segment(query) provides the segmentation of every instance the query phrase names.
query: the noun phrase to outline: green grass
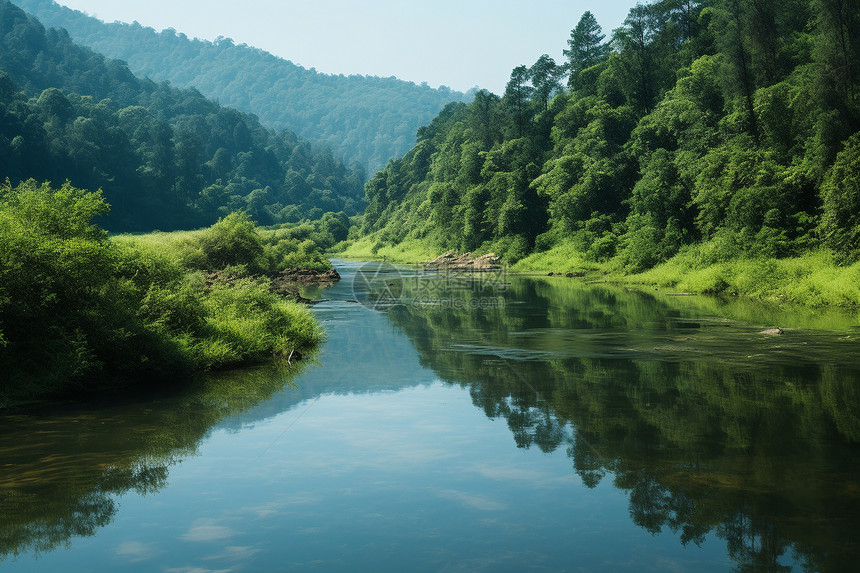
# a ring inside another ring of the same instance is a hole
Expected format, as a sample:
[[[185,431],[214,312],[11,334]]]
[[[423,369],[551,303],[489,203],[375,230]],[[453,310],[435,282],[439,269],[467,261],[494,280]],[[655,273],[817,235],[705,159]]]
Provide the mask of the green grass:
[[[191,231],[161,232],[133,235],[118,235],[111,238],[116,244],[142,256],[162,257],[166,263],[178,264],[186,273],[179,286],[162,294],[150,292],[147,299],[159,324],[167,325],[167,330],[178,336],[184,353],[193,363],[196,370],[210,370],[265,360],[274,356],[288,357],[293,350],[305,349],[319,343],[324,334],[307,307],[287,300],[270,292],[268,280],[264,277],[248,275],[249,269],[271,272],[285,261],[308,262],[306,255],[311,249],[302,250],[300,243],[275,256],[266,251],[270,244],[284,248],[283,238],[276,232],[249,227],[239,234],[240,240],[249,236],[260,240],[229,258],[230,266],[224,267],[207,254],[207,242],[213,234],[212,228]],[[195,269],[220,270],[235,278],[226,283],[207,284],[203,275]],[[230,235],[220,238],[228,244],[219,253],[230,252],[230,244],[236,240]]]
[[[632,274],[625,272],[618,258],[605,262],[589,261],[572,241],[562,241],[547,251],[533,253],[509,266],[509,271],[534,274],[585,272],[587,280],[632,285],[661,287],[683,292],[744,297],[767,302],[799,304],[809,307],[860,307],[860,263],[839,267],[832,252],[825,250],[812,251],[796,257],[777,259],[721,256],[720,242],[712,241],[688,247],[668,261],[642,273]],[[442,249],[430,247],[425,241],[410,239],[396,245],[382,244],[374,234],[340,245],[341,251],[331,254],[340,258],[362,260],[383,260],[395,263],[416,263],[431,260],[442,253]]]
[[[353,241],[337,244],[338,250],[328,254],[337,258],[360,260],[383,260],[395,263],[419,263],[432,260],[445,252],[443,249],[431,247],[425,240],[409,239],[395,245],[383,244],[372,234]],[[612,267],[605,263],[587,261],[582,253],[576,250],[571,242],[564,242],[545,252],[534,253],[518,261],[509,267],[510,271],[527,273],[570,272],[585,272],[601,276],[607,273]],[[494,250],[493,244],[488,243],[474,252],[476,256]]]
[[[193,347],[195,360],[198,366],[205,369],[220,368],[265,360],[274,356],[288,358],[292,350],[305,349],[320,342],[322,338],[321,328],[306,307],[271,294],[263,281],[245,278],[228,285],[213,284],[203,296],[203,306],[206,312],[204,334]]]
[[[112,240],[119,244],[131,246],[144,246],[156,249],[175,258],[180,257],[186,245],[200,239],[205,233],[207,229],[198,229],[200,230],[166,232],[156,231],[150,233],[120,234],[111,235]]]
[[[666,262],[644,272],[635,274],[626,273],[617,260],[601,263],[588,261],[571,243],[562,243],[545,252],[535,253],[512,265],[511,270],[525,272],[568,272],[585,271],[587,279],[623,284],[670,288],[675,291],[702,294],[713,294],[745,297],[768,302],[798,304],[815,307],[825,306],[854,307],[860,306],[860,262],[850,266],[837,266],[833,253],[826,250],[812,251],[796,257],[779,259],[759,258],[722,258],[715,254],[718,245],[707,243],[691,246]]]
[[[597,274],[604,274],[609,268],[608,264],[587,261],[582,252],[577,250],[571,241],[565,241],[546,251],[534,253],[520,260],[510,267],[510,270],[517,272],[538,273],[545,273],[552,272],[557,273],[580,272],[586,272],[588,277]]]
[[[338,247],[346,247],[336,252],[328,253],[333,257],[346,259],[363,260],[377,260],[395,263],[419,263],[431,260],[445,252],[426,244],[423,240],[408,239],[395,245],[379,245],[374,235],[370,235],[351,242],[339,243]]]
[[[701,293],[739,295],[767,301],[798,303],[811,306],[834,306],[851,307],[860,306],[860,263],[843,267],[836,264],[832,253],[821,249],[797,257],[781,259],[737,259],[705,265],[698,264],[691,253],[683,253],[652,269],[642,273],[619,278],[625,282],[671,287],[677,290]]]

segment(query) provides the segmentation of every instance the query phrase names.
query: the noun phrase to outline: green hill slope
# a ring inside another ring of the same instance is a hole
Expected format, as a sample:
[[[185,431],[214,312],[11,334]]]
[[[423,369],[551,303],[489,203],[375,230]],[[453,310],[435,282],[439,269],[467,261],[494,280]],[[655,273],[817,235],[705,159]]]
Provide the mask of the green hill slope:
[[[700,268],[746,257],[767,260],[798,255],[820,247],[829,248],[837,261],[855,261],[860,255],[860,37],[860,3],[796,0],[786,3],[739,0],[686,1],[665,0],[635,7],[607,43],[589,12],[572,32],[564,68],[545,54],[534,65],[515,68],[502,99],[482,91],[471,104],[451,104],[420,133],[416,147],[373,177],[366,187],[369,202],[364,221],[365,247],[421,243],[441,250],[495,250],[512,262],[542,251],[577,252],[586,260],[629,272],[643,271],[681,253],[689,267]],[[706,290],[731,291],[716,273]],[[766,269],[757,280],[768,281]]]
[[[101,188],[113,208],[106,224],[111,230],[140,230],[186,228],[205,225],[234,210],[246,210],[261,224],[316,218],[328,211],[356,213],[363,207],[363,173],[347,168],[328,151],[316,149],[290,131],[277,132],[263,127],[255,117],[219,105],[194,90],[182,90],[135,77],[123,62],[110,59],[75,44],[64,30],[47,29],[37,20],[6,0],[0,0],[0,178],[49,180],[59,185],[68,179],[77,187],[95,190]]]
[[[444,88],[436,89],[392,78],[327,75],[303,68],[266,52],[246,45],[235,45],[228,39],[212,42],[191,39],[170,29],[160,32],[137,24],[105,23],[47,0],[15,0],[16,4],[36,15],[47,25],[66,28],[74,40],[110,57],[124,60],[134,72],[157,81],[168,80],[177,86],[192,87],[223,104],[259,116],[263,122],[276,128],[288,128],[311,140],[329,145],[338,157],[349,163],[358,163],[372,172],[383,167],[389,159],[401,155],[414,145],[416,129],[429,122],[448,102],[464,100],[464,94]]]

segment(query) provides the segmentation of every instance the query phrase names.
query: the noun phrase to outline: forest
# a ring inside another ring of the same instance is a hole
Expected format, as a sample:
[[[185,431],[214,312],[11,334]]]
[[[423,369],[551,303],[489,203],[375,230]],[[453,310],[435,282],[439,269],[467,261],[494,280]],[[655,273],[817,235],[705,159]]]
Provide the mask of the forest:
[[[589,508],[603,492],[620,492],[631,521],[653,537],[667,530],[684,546],[723,545],[737,571],[789,570],[788,557],[804,570],[849,570],[858,561],[857,447],[860,442],[859,367],[852,354],[860,305],[860,0],[658,0],[633,6],[622,26],[606,34],[591,12],[584,12],[558,58],[543,54],[532,64],[515,67],[503,95],[435,90],[389,78],[324,76],[231,40],[193,41],[171,29],[160,33],[137,24],[105,24],[46,0],[15,1],[70,30],[47,27],[8,0],[0,0],[0,430],[10,436],[4,454],[19,471],[0,477],[0,560],[48,551],[95,534],[119,516],[119,495],[166,490],[172,466],[195,455],[215,432],[231,437],[256,425],[280,434],[276,442],[322,397],[458,385],[490,421],[498,421],[518,449],[557,453],[587,491]],[[587,270],[588,282],[500,273],[405,275],[382,264],[361,278],[360,263],[345,267],[351,290],[330,291],[333,302],[277,284],[286,268],[319,271],[332,269],[328,256],[345,254],[381,258],[394,251],[425,260],[443,251],[495,252],[516,270]],[[757,295],[760,283],[779,292],[779,300],[852,306],[852,312],[701,296],[692,305],[691,292]],[[290,376],[312,365],[327,328],[334,333],[324,356],[342,370],[283,393]],[[344,471],[343,456],[315,451],[307,459],[327,478],[333,468],[390,499],[390,487]],[[281,465],[290,479],[304,463],[300,449],[257,466],[269,483]],[[477,506],[481,521],[514,524],[519,535],[534,505],[486,520],[499,505]],[[650,289],[667,272],[699,277],[689,292]],[[486,465],[492,481],[522,481],[527,489],[540,489],[543,473],[505,473]],[[407,459],[421,474],[449,459],[444,450]],[[273,444],[236,459],[251,484],[256,463]],[[829,289],[804,281],[810,265],[826,266]],[[635,274],[649,289],[630,289],[608,281]],[[473,460],[455,477],[463,492],[476,472]],[[756,277],[740,283],[731,266],[749,264]],[[336,415],[314,413],[324,424],[350,413],[341,401]],[[388,405],[362,404],[363,413],[382,418]],[[224,502],[219,492],[206,492],[206,513]],[[435,425],[421,402],[421,433]],[[49,424],[29,424],[54,409],[61,413]],[[219,379],[213,370],[255,366]],[[272,513],[306,503],[305,492]],[[332,302],[317,313],[303,303]],[[170,529],[170,543],[190,540]],[[275,418],[293,412],[282,431]],[[387,426],[402,438],[410,426]],[[418,488],[422,501],[433,498],[430,488]]]
[[[36,16],[47,26],[66,28],[74,41],[105,55],[123,60],[138,75],[184,87],[193,87],[224,105],[257,115],[264,124],[280,129],[289,129],[310,140],[330,147],[337,158],[372,172],[384,167],[390,158],[402,156],[414,145],[416,129],[426,124],[450,101],[468,101],[472,96],[442,87],[435,89],[390,77],[328,75],[307,69],[246,44],[237,45],[229,38],[220,38],[212,42],[194,39],[169,28],[160,32],[136,23],[106,23],[48,0],[13,0],[16,4]]]
[[[40,22],[7,1],[1,0],[0,13],[0,173],[14,184],[32,178],[60,185],[68,179],[75,187],[102,191],[113,208],[103,224],[111,230],[130,231],[185,229],[208,225],[233,211],[244,210],[261,224],[317,219],[327,212],[358,213],[362,208],[364,171],[348,168],[326,148],[312,144],[286,129],[277,132],[263,126],[256,117],[216,104],[193,89],[180,89],[134,76],[123,62],[106,58],[73,42],[64,29],[45,29]]]
[[[320,250],[346,238],[349,216],[361,210],[363,171],[349,169],[326,149],[316,147],[287,130],[276,132],[263,126],[254,116],[221,106],[192,89],[182,90],[134,77],[125,64],[76,45],[63,30],[46,29],[34,18],[5,0],[0,3],[0,159],[0,237],[0,409],[37,400],[148,390],[156,386],[181,383],[201,372],[274,359],[314,348],[324,335],[309,311],[272,282],[286,268],[330,269]],[[116,232],[197,229],[183,232],[116,236]],[[279,230],[262,230],[257,224],[282,223]]]
[[[374,252],[392,245],[427,244],[438,250],[494,251],[513,263],[535,253],[579,253],[584,259],[624,273],[642,272],[674,257],[683,257],[688,267],[700,267],[743,258],[778,259],[816,252],[832,265],[857,261],[860,236],[860,4],[855,0],[663,0],[633,7],[622,25],[607,36],[591,13],[587,11],[573,29],[559,61],[546,54],[513,70],[503,95],[480,91],[471,103],[450,103],[429,125],[419,130],[416,147],[375,175],[366,186],[368,204],[360,233]],[[728,287],[718,279],[705,290],[720,292]]]
[[[624,23],[607,38],[589,11],[571,32],[561,63],[544,54],[532,65],[515,67],[502,97],[480,90],[471,103],[452,102],[417,133],[417,145],[365,182],[365,175],[288,130],[273,131],[252,115],[222,106],[196,91],[136,77],[125,64],[77,45],[64,29],[48,28],[7,0],[0,0],[0,174],[7,180],[0,188],[0,366],[19,382],[8,387],[27,392],[79,390],[86,380],[102,383],[164,364],[191,371],[238,363],[285,350],[296,335],[306,342],[320,338],[302,316],[271,297],[265,277],[291,266],[327,267],[322,251],[369,243],[371,255],[393,245],[420,245],[424,251],[496,251],[510,264],[545,253],[547,264],[587,262],[633,274],[679,259],[681,272],[751,258],[770,262],[817,254],[794,265],[823,261],[832,268],[857,264],[860,239],[860,5],[857,0],[665,0],[633,7]],[[858,304],[857,281],[839,274],[828,299],[814,283],[796,298],[808,303]],[[215,225],[197,234],[109,240],[107,232],[191,229]],[[709,270],[700,292],[752,293]],[[784,291],[799,280],[778,278],[766,264],[756,278]],[[263,232],[255,224],[281,227]]]

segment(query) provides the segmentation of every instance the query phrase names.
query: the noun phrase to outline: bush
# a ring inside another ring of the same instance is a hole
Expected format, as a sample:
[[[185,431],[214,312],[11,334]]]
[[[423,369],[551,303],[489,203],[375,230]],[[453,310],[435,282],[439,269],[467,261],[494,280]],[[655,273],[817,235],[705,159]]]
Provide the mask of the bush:
[[[529,248],[527,239],[521,235],[515,235],[511,236],[505,236],[497,239],[490,244],[486,244],[481,247],[483,251],[488,248],[504,259],[507,263],[512,264],[526,257],[529,253]]]
[[[264,250],[269,272],[274,272],[289,268],[301,268],[315,270],[325,270],[331,268],[330,263],[321,252],[317,243],[310,239],[301,240],[297,239],[279,239],[274,238],[264,239]]]
[[[304,307],[286,300],[270,292],[268,283],[259,279],[245,278],[229,284],[215,284],[202,300],[206,311],[205,336],[195,346],[196,360],[206,368],[225,367],[250,361],[261,360],[274,355],[287,357],[292,350],[305,348],[319,341],[322,336],[317,324]]]
[[[264,247],[256,226],[244,212],[236,211],[221,219],[198,237],[191,243],[193,255],[185,262],[189,267],[209,270],[213,270],[235,265],[246,265],[251,272],[262,272],[268,269],[264,255]]]
[[[0,401],[95,392],[176,380],[197,370],[243,363],[306,348],[320,341],[321,334],[310,312],[269,292],[268,283],[261,279],[234,279],[246,269],[266,269],[265,247],[252,223],[242,214],[229,215],[208,230],[185,235],[178,246],[158,234],[152,242],[125,237],[113,241],[91,220],[109,210],[101,195],[76,189],[67,184],[57,190],[29,181],[13,188],[9,184],[0,188],[0,369],[4,373],[0,387]],[[224,269],[235,278],[224,284],[213,284],[200,271],[188,271],[188,265],[212,270]],[[295,251],[305,258],[313,248],[313,244],[301,243]]]
[[[551,230],[538,235],[535,239],[535,252],[543,252],[549,250],[559,243],[560,239],[558,231],[552,228]]]
[[[612,258],[616,253],[618,242],[618,236],[606,231],[603,235],[594,241],[586,252],[586,259],[591,261],[604,262]]]

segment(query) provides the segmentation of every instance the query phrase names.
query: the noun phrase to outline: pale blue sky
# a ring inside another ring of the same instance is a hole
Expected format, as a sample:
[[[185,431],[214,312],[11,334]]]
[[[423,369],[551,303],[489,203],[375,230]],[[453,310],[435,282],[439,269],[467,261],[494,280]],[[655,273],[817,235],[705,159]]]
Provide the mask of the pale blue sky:
[[[607,36],[619,26],[636,0],[540,0],[435,0],[431,1],[351,0],[230,0],[56,0],[62,4],[108,21],[138,22],[159,30],[170,27],[191,37],[213,40],[220,35],[260,48],[301,65],[324,73],[393,76],[418,83],[425,81],[435,87],[443,84],[460,91],[476,85],[501,94],[512,69],[519,64],[531,65],[544,52],[560,62],[570,32],[586,9],[594,14]]]

